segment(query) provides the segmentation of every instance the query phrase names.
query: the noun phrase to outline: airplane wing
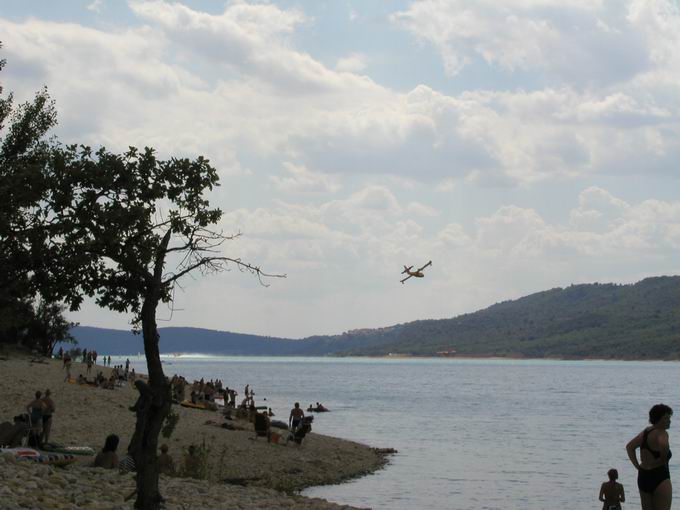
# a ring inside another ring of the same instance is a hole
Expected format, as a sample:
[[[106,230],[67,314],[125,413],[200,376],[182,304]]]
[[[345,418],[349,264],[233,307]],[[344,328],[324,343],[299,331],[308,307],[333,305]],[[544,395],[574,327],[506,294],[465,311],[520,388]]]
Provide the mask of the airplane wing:
[[[421,271],[427,267],[432,265],[432,261],[430,261],[427,263],[419,269],[417,270],[420,271]]]
[[[407,280],[413,276],[409,274],[409,275],[404,278],[405,279],[400,280],[400,281],[402,284]]]

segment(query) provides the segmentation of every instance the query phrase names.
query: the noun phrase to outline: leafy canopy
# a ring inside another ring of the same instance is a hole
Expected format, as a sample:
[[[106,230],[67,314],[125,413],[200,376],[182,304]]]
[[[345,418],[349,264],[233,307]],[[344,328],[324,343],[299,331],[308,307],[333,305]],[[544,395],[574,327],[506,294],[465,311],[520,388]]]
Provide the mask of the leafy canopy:
[[[213,250],[228,238],[207,228],[217,223],[222,215],[220,209],[212,208],[203,194],[218,185],[218,174],[206,158],[159,160],[151,147],[140,151],[132,146],[122,155],[112,153],[103,148],[93,152],[90,147],[71,145],[55,151],[49,180],[52,184],[42,209],[44,223],[56,226],[50,251],[56,264],[45,265],[42,269],[42,278],[66,278],[59,291],[72,308],[78,308],[84,295],[95,296],[98,305],[122,312],[134,312],[138,318],[144,299],[150,295],[166,302],[171,299],[171,287],[177,279],[195,269],[206,271],[217,270],[229,258],[212,256]],[[168,273],[161,272],[167,255],[178,254],[176,271]]]

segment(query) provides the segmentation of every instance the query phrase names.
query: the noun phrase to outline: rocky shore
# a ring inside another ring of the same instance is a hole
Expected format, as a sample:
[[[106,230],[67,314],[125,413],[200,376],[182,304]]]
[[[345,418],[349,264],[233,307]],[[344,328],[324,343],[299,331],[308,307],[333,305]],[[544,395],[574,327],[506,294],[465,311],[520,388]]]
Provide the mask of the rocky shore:
[[[245,421],[232,422],[239,430],[227,430],[208,423],[223,421],[218,413],[172,406],[180,418],[170,439],[159,438],[159,443],[166,442],[176,463],[181,465],[183,456],[191,443],[204,448],[206,460],[206,480],[161,476],[161,487],[167,508],[221,508],[246,509],[280,508],[323,509],[353,508],[297,495],[296,492],[308,486],[335,483],[375,471],[387,462],[384,453],[364,445],[311,432],[301,446],[292,444],[269,444],[262,437],[255,440],[251,424]],[[129,385],[110,390],[65,383],[60,360],[32,361],[28,356],[0,355],[0,421],[11,421],[12,417],[23,412],[37,390],[50,389],[56,406],[50,441],[67,445],[90,446],[99,451],[107,434],[114,433],[121,437],[119,455],[123,456],[134,427],[134,414],[128,410],[137,398],[136,391]],[[2,508],[132,508],[132,500],[123,499],[135,489],[132,475],[91,467],[92,457],[80,457],[77,463],[61,468],[33,464],[4,455],[0,460],[0,499]],[[74,363],[72,374],[85,373],[85,364]]]

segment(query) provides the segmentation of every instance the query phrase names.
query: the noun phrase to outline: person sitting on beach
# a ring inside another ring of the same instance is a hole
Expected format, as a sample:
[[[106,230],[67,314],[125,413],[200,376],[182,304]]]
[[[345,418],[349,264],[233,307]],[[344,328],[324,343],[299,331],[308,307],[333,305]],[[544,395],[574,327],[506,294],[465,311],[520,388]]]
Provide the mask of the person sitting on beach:
[[[621,503],[625,502],[625,497],[623,485],[616,481],[618,478],[618,471],[612,468],[607,473],[609,481],[602,483],[599,495],[599,499],[603,504],[603,510],[621,510]]]
[[[116,452],[119,442],[119,437],[113,433],[106,437],[104,448],[96,455],[93,466],[108,469],[117,469],[119,462]]]
[[[162,444],[160,448],[161,452],[158,458],[158,465],[159,473],[162,474],[170,475],[174,474],[175,470],[174,462],[172,458],[168,453],[168,448],[167,444]]]
[[[80,373],[77,379],[77,383],[80,384],[86,384],[87,382],[86,378],[81,374]]]
[[[42,421],[42,443],[44,444],[49,442],[49,436],[51,431],[52,421],[52,416],[55,411],[55,406],[54,402],[51,398],[51,393],[50,389],[46,389],[44,396],[42,400],[44,404],[44,409]]]
[[[271,442],[271,434],[270,427],[271,423],[268,416],[265,412],[262,413],[255,411],[253,423],[254,423],[254,429],[256,434],[255,439],[259,436],[263,437],[267,437],[268,442]]]
[[[195,478],[199,478],[201,473],[201,460],[198,454],[196,446],[192,444],[189,446],[187,455],[185,455],[184,460],[184,475]]]
[[[300,425],[301,421],[304,417],[304,411],[300,407],[299,402],[295,402],[294,407],[291,411],[289,417],[289,426],[293,431]]]
[[[13,423],[9,422],[0,423],[0,445],[10,448],[20,447],[24,438],[29,433],[28,425],[24,420],[20,419],[22,416],[14,416]]]

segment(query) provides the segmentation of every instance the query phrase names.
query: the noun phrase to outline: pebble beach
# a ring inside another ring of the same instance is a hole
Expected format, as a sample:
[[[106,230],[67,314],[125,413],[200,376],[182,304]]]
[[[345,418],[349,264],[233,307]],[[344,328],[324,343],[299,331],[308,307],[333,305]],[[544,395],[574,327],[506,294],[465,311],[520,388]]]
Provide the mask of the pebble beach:
[[[387,460],[383,453],[368,446],[320,434],[315,430],[306,437],[302,445],[269,443],[263,438],[256,438],[251,424],[243,419],[230,422],[238,430],[228,430],[215,425],[224,421],[219,413],[176,406],[172,407],[180,418],[170,438],[159,437],[159,444],[166,443],[177,465],[181,465],[183,456],[191,444],[197,445],[206,451],[206,480],[161,475],[160,485],[166,508],[203,508],[264,509],[269,508],[336,509],[356,508],[298,495],[297,491],[310,486],[337,483],[373,472],[384,466]],[[50,389],[56,406],[50,441],[64,445],[87,446],[100,450],[107,435],[113,433],[120,436],[119,456],[123,457],[134,428],[135,415],[127,409],[135,403],[138,394],[130,384],[110,390],[64,382],[64,374],[60,360],[39,360],[16,353],[1,353],[0,358],[0,390],[4,398],[0,401],[0,421],[11,421],[13,417],[23,412],[37,390]],[[56,508],[131,509],[134,500],[124,501],[134,489],[134,475],[92,467],[93,457],[79,457],[76,463],[63,467],[41,465],[2,454],[0,461],[0,508]],[[72,375],[85,374],[86,365],[74,362]],[[95,366],[91,378],[98,369],[107,374],[109,369]]]

